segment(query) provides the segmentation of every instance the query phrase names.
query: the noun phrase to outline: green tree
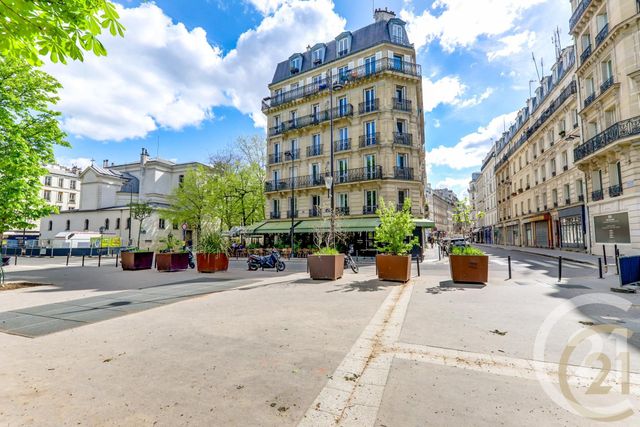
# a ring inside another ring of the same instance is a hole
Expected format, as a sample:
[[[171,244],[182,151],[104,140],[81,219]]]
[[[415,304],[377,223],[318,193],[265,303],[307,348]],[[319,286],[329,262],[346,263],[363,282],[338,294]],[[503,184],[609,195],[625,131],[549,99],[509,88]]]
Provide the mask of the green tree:
[[[133,218],[139,221],[138,235],[137,242],[137,247],[140,248],[140,237],[142,229],[143,221],[147,218],[151,216],[153,209],[149,203],[145,201],[141,202],[135,203],[130,203],[129,206]]]
[[[60,86],[56,80],[45,73],[34,68],[22,61],[0,59],[0,233],[10,229],[32,228],[34,220],[55,212],[55,208],[47,204],[39,194],[41,188],[40,177],[46,173],[45,164],[54,162],[53,145],[68,146],[58,121],[59,113],[49,109],[59,100],[56,94]]]
[[[452,220],[457,227],[460,232],[467,232],[468,230],[475,221],[484,217],[485,213],[481,211],[475,212],[470,205],[467,198],[466,198],[457,202],[452,215]]]
[[[103,29],[108,29],[111,34],[123,36],[125,27],[118,21],[119,16],[113,4],[106,0],[0,0],[0,57],[27,60],[32,65],[42,64],[40,57],[48,55],[51,61],[66,63],[68,58],[83,61],[83,51],[90,51],[99,57],[107,54],[106,50],[98,38]]]
[[[411,203],[410,199],[405,199],[402,210],[398,211],[392,203],[386,204],[382,198],[380,200],[380,206],[377,212],[381,223],[376,229],[375,234],[375,240],[378,250],[383,253],[389,253],[393,255],[406,255],[418,242],[418,237],[412,237],[415,226],[411,212]]]
[[[196,233],[195,238],[196,249],[204,226],[209,223],[216,222],[213,213],[213,194],[212,187],[214,183],[212,172],[207,168],[201,166],[186,172],[182,183],[172,191],[168,198],[169,207],[161,211],[161,215],[169,220],[173,223],[185,223],[195,228]]]

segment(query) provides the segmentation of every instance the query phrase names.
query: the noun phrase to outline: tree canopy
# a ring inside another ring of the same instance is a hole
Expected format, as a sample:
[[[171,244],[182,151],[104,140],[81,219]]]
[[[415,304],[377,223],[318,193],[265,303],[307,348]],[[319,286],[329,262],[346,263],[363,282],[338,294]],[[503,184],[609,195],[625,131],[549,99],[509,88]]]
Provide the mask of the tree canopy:
[[[0,222],[0,233],[12,229],[34,228],[33,221],[54,212],[55,208],[43,200],[39,193],[41,188],[40,177],[47,173],[43,165],[54,162],[53,145],[69,146],[64,139],[66,135],[60,128],[58,120],[59,113],[49,109],[59,100],[56,94],[60,86],[54,78],[22,61],[10,60],[0,60]]]
[[[106,0],[66,0],[62,1],[40,0],[0,0],[0,57],[24,60],[33,65],[41,65],[41,56],[48,56],[51,61],[66,63],[68,58],[83,61],[83,51],[89,51],[98,56],[103,56],[107,53],[98,36],[107,28],[111,35],[124,36],[124,26],[118,21],[119,17],[114,4]]]

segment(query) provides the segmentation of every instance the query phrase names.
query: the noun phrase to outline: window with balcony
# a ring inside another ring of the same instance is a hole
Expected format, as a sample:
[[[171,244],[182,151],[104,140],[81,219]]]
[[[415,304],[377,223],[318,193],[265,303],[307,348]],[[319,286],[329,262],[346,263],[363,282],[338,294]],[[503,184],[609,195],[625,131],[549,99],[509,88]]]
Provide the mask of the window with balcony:
[[[309,148],[308,153],[307,153],[309,157],[316,156],[318,156],[322,154],[322,147],[321,143],[320,134],[313,134],[312,137],[311,145]]]
[[[294,128],[297,126],[297,112],[298,111],[294,110],[290,112],[290,125],[293,129]]]
[[[341,117],[345,116],[350,113],[349,112],[347,98],[348,97],[344,96],[338,99],[338,116]]]
[[[280,201],[279,199],[276,199],[272,200],[272,209],[270,214],[270,218],[275,219],[279,219],[280,217]]]
[[[337,163],[338,175],[338,183],[344,183],[348,182],[348,159],[339,159]]]
[[[313,186],[314,185],[318,185],[322,184],[321,171],[320,164],[318,163],[314,163],[310,165],[310,173]]]
[[[319,65],[323,63],[323,50],[322,48],[318,48],[312,52],[312,60],[314,65]]]
[[[350,149],[350,142],[348,128],[344,127],[339,129],[338,133],[339,137],[338,141],[336,143],[335,151],[345,151]]]
[[[590,34],[587,32],[581,36],[581,40],[582,52],[580,56],[581,64],[585,62],[588,57],[590,56],[592,51]]]
[[[568,184],[564,184],[563,191],[564,189],[563,193],[565,201],[565,205],[566,203],[567,205],[571,203],[570,198],[570,185]]]
[[[365,204],[363,208],[363,214],[375,214],[377,209],[377,190],[365,190]]]
[[[608,17],[606,12],[596,16],[596,26],[597,30],[596,41],[596,46],[598,46],[605,40],[609,32]]]
[[[366,178],[369,179],[374,179],[376,174],[376,167],[377,163],[376,160],[376,156],[373,154],[369,154],[364,157],[364,161],[366,174]]]
[[[339,214],[345,215],[349,215],[348,193],[339,193],[337,196],[337,209]]]
[[[550,171],[552,176],[556,176],[556,162],[555,158],[550,160]]]
[[[599,133],[599,129],[598,125],[596,121],[592,121],[587,124],[587,139],[593,138],[595,136]]]
[[[612,108],[607,110],[606,109],[604,113],[605,123],[605,128],[608,128],[612,126],[617,122],[616,119],[615,107]]]
[[[402,26],[397,24],[393,24],[391,27],[391,31],[392,41],[394,43],[400,44],[404,44],[404,34]]]
[[[539,211],[540,209],[540,196],[538,195],[535,196],[535,200],[536,210]]]
[[[337,43],[337,48],[338,56],[344,56],[348,54],[349,50],[349,39],[346,37],[342,37],[344,38],[339,39]]]
[[[338,67],[338,77],[340,82],[343,83],[348,80],[349,76],[349,68],[348,66]]]
[[[597,170],[592,172],[591,181],[592,179],[592,201],[598,201],[603,199],[602,182],[602,170]]]
[[[562,152],[562,157],[563,171],[567,171],[569,167],[569,164],[568,153],[566,150]]]
[[[318,104],[314,104],[311,108],[311,115],[312,119],[315,123],[319,122],[320,116],[320,105]]]
[[[547,193],[543,191],[541,199],[542,201],[544,211],[545,210],[547,210]]]
[[[376,71],[376,60],[375,56],[371,56],[364,59],[365,76],[366,75],[374,74]]]
[[[545,165],[542,165],[540,170],[541,176],[542,183],[546,181],[546,169]]]
[[[577,109],[573,109],[572,112],[572,117],[573,127],[576,128],[579,126],[579,116],[578,111]]]
[[[622,184],[621,167],[620,162],[618,162],[609,165],[609,182],[610,184],[609,189],[609,193],[610,197],[615,197],[619,196],[623,193],[622,188]]]
[[[312,195],[311,200],[311,208],[309,212],[309,216],[312,217],[317,217],[321,216],[321,199],[319,195]]]
[[[376,93],[374,88],[368,88],[364,90],[363,98],[364,96],[364,101],[363,105],[360,110],[360,114],[372,112],[377,110]]]
[[[376,138],[376,122],[374,121],[370,121],[365,123],[364,146],[369,146],[374,145],[377,143]]]
[[[302,61],[302,57],[299,55],[290,60],[290,73],[293,74],[300,72],[301,68]]]
[[[558,193],[557,189],[553,189],[552,192],[552,202],[554,207],[558,207]]]

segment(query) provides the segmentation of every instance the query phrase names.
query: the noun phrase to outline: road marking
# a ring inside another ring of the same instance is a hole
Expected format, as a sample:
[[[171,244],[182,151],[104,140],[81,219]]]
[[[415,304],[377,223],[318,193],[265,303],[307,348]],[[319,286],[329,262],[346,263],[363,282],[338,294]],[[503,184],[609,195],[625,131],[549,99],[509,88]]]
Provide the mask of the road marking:
[[[393,358],[385,349],[392,345],[398,340],[412,293],[414,284],[410,283],[396,287],[391,291],[372,319],[305,414],[298,426],[336,425],[345,426],[374,426]]]

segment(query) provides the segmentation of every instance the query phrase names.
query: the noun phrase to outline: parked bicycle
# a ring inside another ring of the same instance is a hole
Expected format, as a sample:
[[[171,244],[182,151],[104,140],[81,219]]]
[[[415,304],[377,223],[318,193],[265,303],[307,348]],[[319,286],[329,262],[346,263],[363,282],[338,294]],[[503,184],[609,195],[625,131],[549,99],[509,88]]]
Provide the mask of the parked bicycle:
[[[354,251],[353,249],[353,245],[349,245],[349,249],[345,255],[345,268],[348,267],[355,273],[359,273],[359,268],[351,256],[352,255]]]

